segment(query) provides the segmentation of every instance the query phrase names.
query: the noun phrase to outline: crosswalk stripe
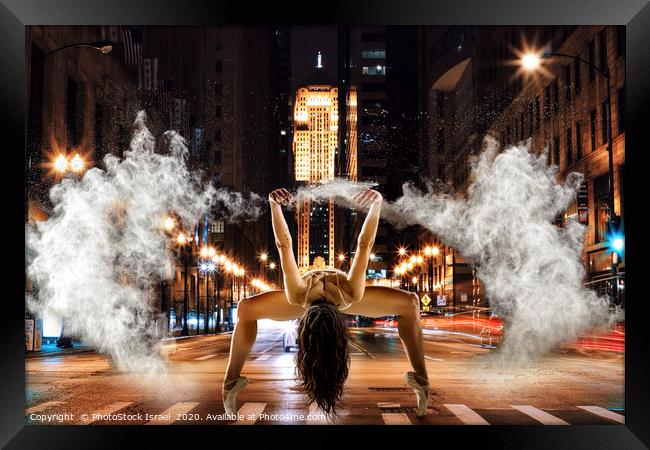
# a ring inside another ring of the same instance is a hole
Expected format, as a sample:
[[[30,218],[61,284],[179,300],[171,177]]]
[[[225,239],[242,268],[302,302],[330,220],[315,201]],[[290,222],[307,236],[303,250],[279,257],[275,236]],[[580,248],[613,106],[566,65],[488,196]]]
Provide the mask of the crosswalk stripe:
[[[624,424],[625,418],[624,416],[616,413],[604,408],[597,406],[578,406],[576,407],[585,410],[593,414],[615,421],[619,423]]]
[[[159,417],[152,420],[146,423],[146,425],[168,425],[174,423],[177,419],[177,414],[184,414],[189,412],[199,404],[198,402],[179,402],[174,405],[168,409],[158,415]]]
[[[26,409],[25,413],[30,414],[40,412],[55,406],[66,403],[62,401],[48,401],[50,402],[45,402],[27,409]]]
[[[115,402],[95,411],[91,414],[87,414],[85,419],[83,419],[78,423],[81,425],[86,425],[102,419],[101,416],[112,414],[132,404],[132,402]]]
[[[199,357],[193,359],[196,361],[200,361],[205,360],[218,356],[218,354],[209,354]]]
[[[264,410],[267,404],[265,403],[246,403],[238,410],[238,416],[244,416],[233,423],[235,425],[253,425],[257,420],[259,416]]]
[[[382,402],[384,403],[377,403],[377,406],[380,408],[400,408],[400,403]]]
[[[264,354],[253,360],[256,361],[263,361],[268,359],[272,356],[268,354]]]
[[[539,409],[529,405],[512,405],[512,407],[529,416],[536,420],[545,425],[569,425],[569,423],[559,418]]]
[[[467,406],[463,404],[443,404],[448,409],[465,424],[472,425],[489,425],[489,423],[478,414]]]
[[[408,417],[405,413],[382,413],[382,417],[384,424],[389,425],[412,425],[412,423]]]
[[[318,424],[326,424],[328,423],[326,415],[321,411],[315,403],[312,403],[309,408],[309,410],[307,418],[306,423],[315,425]]]

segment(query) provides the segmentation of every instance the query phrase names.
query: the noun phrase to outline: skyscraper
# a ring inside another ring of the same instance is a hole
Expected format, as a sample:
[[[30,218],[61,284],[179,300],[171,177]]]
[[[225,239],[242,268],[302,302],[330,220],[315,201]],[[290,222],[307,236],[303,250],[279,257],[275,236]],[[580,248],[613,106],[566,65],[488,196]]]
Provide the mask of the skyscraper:
[[[323,69],[321,55],[319,51],[315,70],[310,78],[297,89],[294,107],[294,122],[293,145],[295,181],[312,186],[331,180],[335,177],[335,157],[338,146],[338,89],[335,82],[329,78]],[[296,212],[298,228],[298,267],[303,271],[315,266],[325,266],[334,267],[334,206],[332,200],[317,202],[306,200],[299,205]]]

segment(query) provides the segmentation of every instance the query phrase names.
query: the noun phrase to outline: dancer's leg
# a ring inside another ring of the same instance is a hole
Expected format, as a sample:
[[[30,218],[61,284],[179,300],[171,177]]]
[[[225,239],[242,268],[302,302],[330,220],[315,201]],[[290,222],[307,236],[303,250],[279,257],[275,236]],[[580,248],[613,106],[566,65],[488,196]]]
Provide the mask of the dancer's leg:
[[[238,319],[232,336],[229,361],[224,384],[239,377],[245,362],[255,341],[257,333],[257,319],[269,319],[281,321],[293,319],[301,317],[304,312],[303,307],[288,304],[284,291],[270,291],[260,294],[245,298],[238,303]]]
[[[363,298],[360,302],[354,304],[344,313],[354,315],[361,315],[369,317],[380,317],[394,314],[399,316],[398,321],[398,332],[402,343],[405,348],[409,361],[414,370],[418,383],[423,385],[427,383],[428,377],[424,357],[422,341],[422,329],[420,320],[418,296],[414,293],[393,288],[376,286],[367,286]]]

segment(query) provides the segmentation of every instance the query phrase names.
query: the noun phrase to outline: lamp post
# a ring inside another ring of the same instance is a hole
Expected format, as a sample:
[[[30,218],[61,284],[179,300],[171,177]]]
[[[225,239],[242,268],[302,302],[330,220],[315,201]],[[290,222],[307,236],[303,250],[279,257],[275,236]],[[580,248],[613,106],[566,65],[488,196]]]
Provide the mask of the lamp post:
[[[609,193],[609,212],[608,223],[611,234],[614,230],[614,224],[618,221],[615,219],[614,198],[614,174],[612,125],[611,108],[611,75],[606,61],[603,71],[589,62],[577,56],[562,53],[548,52],[544,52],[540,54],[536,53],[528,53],[522,56],[521,62],[522,66],[525,70],[532,71],[536,70],[541,64],[541,59],[546,59],[552,57],[559,57],[572,59],[586,65],[604,77],[606,81],[606,111],[607,133],[608,169]],[[612,256],[611,261],[612,289],[612,295],[616,300],[618,290],[617,269],[618,259]]]
[[[182,336],[189,336],[188,321],[188,310],[189,304],[188,291],[187,278],[189,267],[189,259],[187,247],[189,243],[188,239],[183,233],[179,233],[177,237],[177,242],[179,245],[183,254],[184,262],[184,282],[183,305],[183,325],[181,333]]]

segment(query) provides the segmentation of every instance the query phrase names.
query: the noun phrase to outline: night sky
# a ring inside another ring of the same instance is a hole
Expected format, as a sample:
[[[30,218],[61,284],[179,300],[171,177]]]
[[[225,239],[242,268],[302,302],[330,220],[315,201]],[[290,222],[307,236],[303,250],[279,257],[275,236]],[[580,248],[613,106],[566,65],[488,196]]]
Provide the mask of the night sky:
[[[337,79],[337,69],[336,65],[337,51],[337,26],[292,26],[292,92],[295,93],[296,89],[300,85],[309,77],[316,67],[316,60],[317,52],[320,50],[323,56],[322,60],[325,71],[335,80]]]

